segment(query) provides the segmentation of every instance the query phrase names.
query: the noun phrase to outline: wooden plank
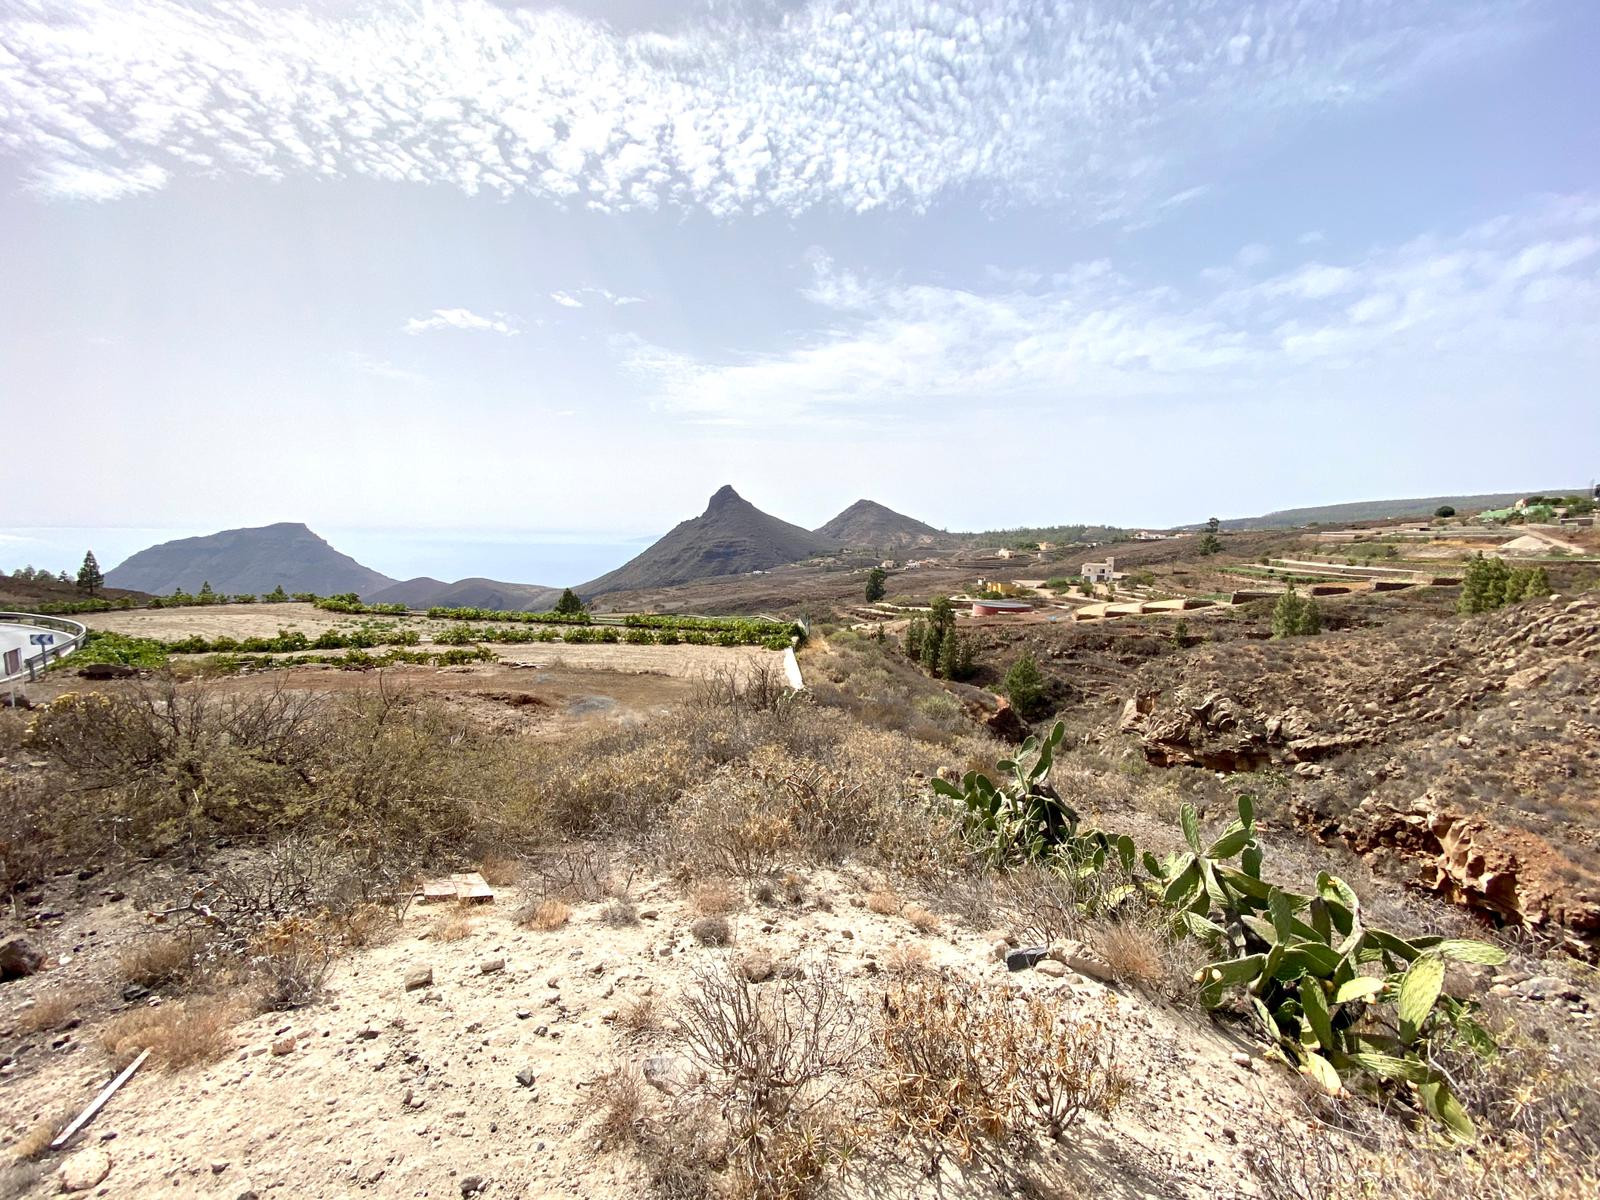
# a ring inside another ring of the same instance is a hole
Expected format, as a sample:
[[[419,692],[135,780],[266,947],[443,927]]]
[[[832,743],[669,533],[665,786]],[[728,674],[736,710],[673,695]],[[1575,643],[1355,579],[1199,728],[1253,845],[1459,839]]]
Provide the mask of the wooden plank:
[[[151,1051],[146,1048],[136,1057],[134,1061],[109,1083],[71,1123],[51,1143],[51,1149],[58,1149],[65,1145],[73,1136],[97,1114],[117,1091],[137,1070],[146,1061]]]

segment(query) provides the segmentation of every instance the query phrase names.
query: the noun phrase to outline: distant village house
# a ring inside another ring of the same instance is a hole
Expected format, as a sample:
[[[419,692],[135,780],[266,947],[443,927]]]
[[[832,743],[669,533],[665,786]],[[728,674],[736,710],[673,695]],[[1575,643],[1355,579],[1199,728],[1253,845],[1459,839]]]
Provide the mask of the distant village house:
[[[1110,582],[1118,577],[1115,567],[1115,556],[1108,556],[1105,560],[1097,562],[1088,562],[1084,564],[1081,573],[1083,578],[1095,583]]]

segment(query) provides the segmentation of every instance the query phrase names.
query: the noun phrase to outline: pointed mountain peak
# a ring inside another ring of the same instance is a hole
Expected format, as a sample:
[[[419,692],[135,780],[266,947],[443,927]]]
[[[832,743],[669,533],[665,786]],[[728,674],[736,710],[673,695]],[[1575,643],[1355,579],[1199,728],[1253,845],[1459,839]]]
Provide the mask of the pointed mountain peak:
[[[723,485],[711,497],[706,510],[708,514],[733,505],[746,503],[731,485]]]

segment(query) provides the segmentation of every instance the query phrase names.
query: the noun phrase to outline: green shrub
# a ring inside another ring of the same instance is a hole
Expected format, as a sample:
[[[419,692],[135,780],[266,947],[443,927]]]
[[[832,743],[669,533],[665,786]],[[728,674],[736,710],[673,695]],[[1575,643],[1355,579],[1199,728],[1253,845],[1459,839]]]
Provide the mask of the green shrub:
[[[1045,681],[1035,661],[1030,654],[1023,653],[1007,672],[1001,689],[1008,698],[1019,715],[1026,719],[1031,719],[1039,714],[1044,704]]]

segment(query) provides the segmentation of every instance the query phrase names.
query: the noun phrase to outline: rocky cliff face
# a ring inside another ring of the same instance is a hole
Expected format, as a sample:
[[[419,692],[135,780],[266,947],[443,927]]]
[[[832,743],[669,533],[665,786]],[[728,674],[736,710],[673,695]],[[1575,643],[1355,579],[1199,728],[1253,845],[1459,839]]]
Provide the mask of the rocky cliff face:
[[[1600,946],[1600,596],[1590,592],[1575,600],[1530,603],[1475,619],[1445,618],[1307,639],[1208,647],[1173,669],[1162,663],[1145,674],[1124,707],[1117,728],[1137,737],[1148,762],[1236,773],[1274,767],[1290,771],[1289,801],[1294,815],[1321,837],[1340,839],[1361,853],[1398,855],[1416,865],[1416,884],[1501,921],[1550,931],[1587,956]]]

